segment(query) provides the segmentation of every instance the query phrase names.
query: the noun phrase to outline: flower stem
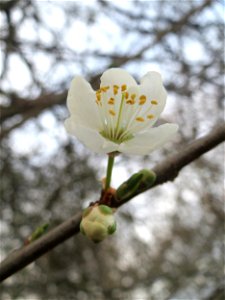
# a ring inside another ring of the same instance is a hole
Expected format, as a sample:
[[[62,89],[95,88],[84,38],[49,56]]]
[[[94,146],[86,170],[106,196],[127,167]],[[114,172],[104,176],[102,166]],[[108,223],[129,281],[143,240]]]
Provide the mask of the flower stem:
[[[107,191],[107,190],[110,186],[111,179],[112,173],[114,162],[114,157],[115,159],[114,155],[110,155],[109,153],[108,158],[107,172],[106,176],[105,191]]]

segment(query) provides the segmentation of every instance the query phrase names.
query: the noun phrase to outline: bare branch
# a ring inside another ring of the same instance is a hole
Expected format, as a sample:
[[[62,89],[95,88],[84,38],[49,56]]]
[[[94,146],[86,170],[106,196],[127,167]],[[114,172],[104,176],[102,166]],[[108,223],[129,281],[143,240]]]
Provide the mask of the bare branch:
[[[16,250],[3,261],[0,266],[0,280],[2,281],[12,275],[55,247],[79,232],[79,225],[81,218],[81,213],[78,213],[42,237],[30,244],[20,249]],[[180,152],[175,154],[164,161],[154,168],[157,178],[156,182],[151,188],[166,182],[174,180],[178,175],[179,171],[184,167],[188,165],[195,160],[208,151],[214,148],[225,140],[225,122],[216,127],[208,134],[202,138],[200,138],[189,145],[185,146]],[[124,201],[117,204],[117,208],[131,199],[126,198]],[[138,194],[143,192],[146,190],[141,190]]]
[[[48,233],[42,237],[30,244],[12,252],[2,263],[0,267],[0,282],[26,266],[30,263],[49,251],[58,245],[79,232],[79,226],[81,218],[81,213],[78,213],[52,230]]]

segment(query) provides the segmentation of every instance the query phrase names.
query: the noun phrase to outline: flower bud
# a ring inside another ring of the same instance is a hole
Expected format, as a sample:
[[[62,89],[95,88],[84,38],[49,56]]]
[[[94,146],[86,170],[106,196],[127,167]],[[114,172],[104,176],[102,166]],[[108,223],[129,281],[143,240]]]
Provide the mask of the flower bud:
[[[116,195],[119,201],[123,201],[127,199],[131,198],[136,195],[139,191],[147,189],[153,185],[156,179],[156,175],[153,171],[145,169],[142,170],[134,174],[125,182],[121,184],[118,188],[116,192]]]
[[[97,205],[86,208],[83,212],[82,219],[82,220],[80,224],[80,231],[90,239],[97,243],[98,242],[102,241],[104,239],[109,235],[113,234],[116,230],[116,224],[113,213],[114,213],[113,208],[112,210],[109,206],[103,205]]]

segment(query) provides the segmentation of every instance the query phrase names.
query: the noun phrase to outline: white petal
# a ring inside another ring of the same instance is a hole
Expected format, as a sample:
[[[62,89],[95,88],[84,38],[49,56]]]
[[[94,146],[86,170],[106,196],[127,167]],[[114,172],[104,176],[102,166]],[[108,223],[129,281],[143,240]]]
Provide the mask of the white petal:
[[[148,154],[157,148],[161,146],[169,140],[174,136],[178,129],[178,125],[176,124],[169,124],[167,123],[155,128],[151,128],[150,130],[137,134],[134,138],[125,142],[120,145],[119,150],[121,152],[129,154],[133,154],[144,155]]]
[[[126,84],[129,88],[129,86],[133,86],[137,85],[136,81],[135,80],[128,72],[123,69],[117,68],[111,68],[104,72],[101,77],[101,86],[115,85],[119,85],[120,86],[124,84]]]
[[[119,145],[107,140],[103,137],[95,130],[79,125],[75,124],[72,119],[67,119],[65,123],[65,126],[70,133],[74,135],[86,146],[93,151],[99,153],[108,153],[119,150],[118,149]]]
[[[158,104],[156,105],[152,105],[152,110],[148,113],[156,116],[156,118],[154,118],[154,122],[152,122],[152,126],[155,121],[156,121],[163,110],[165,106],[166,103],[167,93],[163,85],[161,76],[158,72],[153,71],[149,72],[141,79],[140,92],[147,96],[148,100],[157,100]]]
[[[80,76],[77,76],[72,80],[67,99],[67,104],[72,118],[79,124],[89,128],[100,129],[100,122],[98,110],[97,106],[95,102],[95,93],[88,82]]]
[[[73,128],[76,126],[74,121],[72,117],[70,117],[66,119],[64,123],[65,129],[66,129],[68,133],[73,134],[74,134],[73,132]]]

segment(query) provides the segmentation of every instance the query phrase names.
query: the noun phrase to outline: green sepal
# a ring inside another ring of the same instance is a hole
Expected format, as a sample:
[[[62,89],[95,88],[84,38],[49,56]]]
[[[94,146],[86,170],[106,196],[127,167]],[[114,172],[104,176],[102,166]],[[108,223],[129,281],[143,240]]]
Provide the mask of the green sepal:
[[[113,214],[113,210],[108,206],[106,205],[102,205],[102,204],[98,206],[100,211],[101,211],[101,213],[108,215],[109,215]]]
[[[142,170],[132,175],[127,181],[120,185],[116,192],[117,199],[120,201],[125,201],[123,200],[131,198],[134,196],[139,192],[147,189],[153,185],[156,179],[156,175],[153,171],[145,169]]]
[[[108,233],[109,235],[113,234],[116,230],[117,226],[115,221],[114,224],[108,227]]]

